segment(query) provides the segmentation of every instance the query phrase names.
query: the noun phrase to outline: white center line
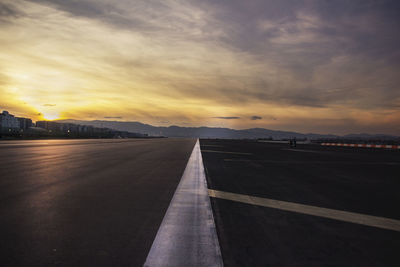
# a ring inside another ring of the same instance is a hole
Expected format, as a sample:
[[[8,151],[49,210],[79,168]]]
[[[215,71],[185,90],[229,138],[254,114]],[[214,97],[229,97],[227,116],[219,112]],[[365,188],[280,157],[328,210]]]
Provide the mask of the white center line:
[[[208,189],[209,195],[211,197],[234,201],[254,205],[288,211],[321,217],[358,224],[400,232],[400,220],[374,216],[344,211],[325,208],[277,200],[246,195]]]
[[[198,139],[190,157],[183,175],[159,229],[146,260],[144,266],[188,266],[192,267],[199,266],[223,266],[223,263],[218,240],[211,206],[210,199],[207,193],[207,186],[199,142]]]

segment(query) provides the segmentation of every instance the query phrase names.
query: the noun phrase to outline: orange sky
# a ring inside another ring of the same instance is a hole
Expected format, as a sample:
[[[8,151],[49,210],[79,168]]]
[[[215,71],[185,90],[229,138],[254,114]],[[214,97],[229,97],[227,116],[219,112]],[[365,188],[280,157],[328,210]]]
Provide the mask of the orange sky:
[[[241,128],[258,127],[306,132],[345,134],[355,132],[400,134],[400,119],[399,66],[389,60],[400,55],[396,37],[388,44],[375,44],[391,47],[391,53],[383,54],[362,45],[367,37],[379,32],[393,37],[381,13],[371,12],[326,18],[315,6],[302,5],[289,8],[289,14],[274,1],[257,3],[271,12],[257,12],[255,5],[243,6],[234,0],[230,6],[217,5],[207,1],[201,4],[195,1],[164,1],[157,5],[143,1],[84,1],[72,4],[61,1],[37,1],[1,0],[0,24],[0,108],[20,116],[30,117],[35,120],[64,118],[88,120],[103,119],[138,121],[155,125],[206,126]],[[369,27],[370,22],[377,26]],[[384,33],[380,27],[386,27]]]

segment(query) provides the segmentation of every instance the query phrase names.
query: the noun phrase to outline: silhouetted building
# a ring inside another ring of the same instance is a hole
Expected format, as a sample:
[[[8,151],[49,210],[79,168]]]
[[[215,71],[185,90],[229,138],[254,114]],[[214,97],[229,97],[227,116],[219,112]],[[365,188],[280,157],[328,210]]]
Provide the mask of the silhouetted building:
[[[30,118],[16,117],[7,111],[3,111],[0,115],[0,138],[3,136],[26,137],[32,137],[36,136],[49,137],[76,138],[124,138],[147,137],[147,135],[123,131],[119,131],[108,128],[99,128],[91,126],[51,121],[36,121],[36,128]]]
[[[63,124],[51,121],[37,121],[36,123],[36,127],[39,127],[48,130],[50,132],[55,132],[53,133],[59,132],[63,132]]]
[[[18,122],[19,120],[19,125],[20,129],[24,130],[24,131],[33,126],[32,120],[28,118],[17,117]]]
[[[17,118],[10,114],[9,113],[8,111],[3,111],[0,115],[0,127],[1,131],[14,131],[19,130],[20,126],[20,124]]]
[[[51,121],[37,121],[35,126],[47,130],[47,133],[52,136],[75,137],[81,137],[104,138],[125,138],[144,137],[148,136],[142,134],[126,132],[124,131],[119,131],[107,128],[99,128],[91,126],[83,125],[68,123],[62,123]]]

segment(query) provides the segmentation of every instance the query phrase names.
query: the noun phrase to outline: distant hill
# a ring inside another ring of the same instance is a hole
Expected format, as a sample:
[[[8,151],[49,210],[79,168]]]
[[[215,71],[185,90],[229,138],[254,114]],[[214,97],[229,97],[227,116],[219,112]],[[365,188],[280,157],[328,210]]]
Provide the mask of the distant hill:
[[[92,121],[72,120],[58,120],[59,122],[80,124],[83,125],[90,125],[96,127],[104,127],[122,131],[126,131],[145,134],[152,136],[181,137],[212,138],[231,138],[235,139],[248,138],[270,138],[277,139],[296,138],[301,139],[305,138],[312,139],[326,139],[349,138],[355,139],[356,138],[374,138],[387,139],[396,138],[396,137],[385,135],[378,135],[356,134],[348,135],[343,137],[336,135],[329,135],[308,133],[308,134],[286,131],[279,131],[260,128],[254,128],[241,130],[237,130],[228,128],[204,127],[182,127],[178,126],[160,127],[150,125],[139,122],[130,122],[110,121],[96,120]]]

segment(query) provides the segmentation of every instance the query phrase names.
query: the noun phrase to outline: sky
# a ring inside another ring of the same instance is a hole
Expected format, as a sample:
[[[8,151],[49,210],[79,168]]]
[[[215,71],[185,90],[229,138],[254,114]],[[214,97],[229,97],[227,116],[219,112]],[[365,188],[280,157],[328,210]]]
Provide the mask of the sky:
[[[30,117],[34,120],[50,119],[67,119],[135,121],[161,126],[169,125],[227,127],[238,129],[263,128],[304,132],[343,134],[364,132],[400,135],[400,11],[400,1],[280,0],[120,0],[116,1],[106,0],[0,0],[0,108],[18,116]]]

